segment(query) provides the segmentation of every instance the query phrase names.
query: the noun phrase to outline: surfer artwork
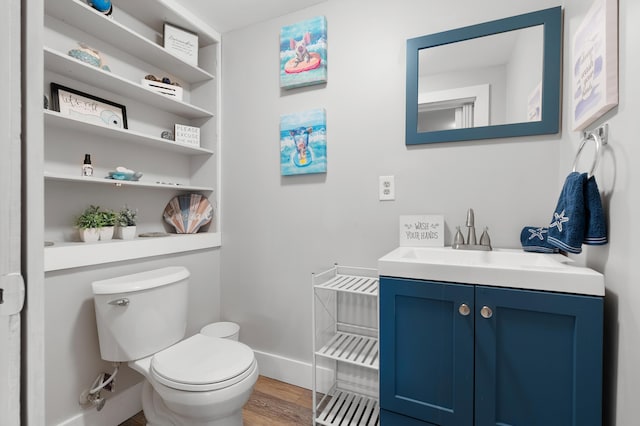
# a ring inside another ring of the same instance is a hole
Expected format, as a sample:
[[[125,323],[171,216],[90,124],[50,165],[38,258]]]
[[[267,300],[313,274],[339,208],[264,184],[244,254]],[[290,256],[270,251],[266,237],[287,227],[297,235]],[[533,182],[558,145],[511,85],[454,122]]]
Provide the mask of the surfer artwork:
[[[280,51],[281,62],[280,87],[286,89],[325,83],[327,79],[326,36],[326,19],[322,17],[317,17],[290,26],[286,26],[281,28]]]
[[[281,162],[281,172],[282,176],[299,174],[322,173],[326,172],[326,116],[324,108],[296,113],[282,115],[280,128],[281,148],[280,158]]]

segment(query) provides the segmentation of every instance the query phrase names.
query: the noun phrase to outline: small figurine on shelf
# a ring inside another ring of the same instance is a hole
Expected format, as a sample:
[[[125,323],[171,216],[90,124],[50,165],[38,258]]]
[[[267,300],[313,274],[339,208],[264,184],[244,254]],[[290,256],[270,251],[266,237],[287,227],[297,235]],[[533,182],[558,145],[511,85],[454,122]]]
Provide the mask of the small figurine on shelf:
[[[112,14],[113,10],[112,4],[110,0],[88,0],[87,3],[95,9],[107,16],[109,16]]]
[[[111,71],[108,65],[104,63],[98,50],[94,49],[87,45],[82,43],[78,43],[79,47],[78,48],[69,50],[68,55],[81,61],[99,68],[105,71]]]

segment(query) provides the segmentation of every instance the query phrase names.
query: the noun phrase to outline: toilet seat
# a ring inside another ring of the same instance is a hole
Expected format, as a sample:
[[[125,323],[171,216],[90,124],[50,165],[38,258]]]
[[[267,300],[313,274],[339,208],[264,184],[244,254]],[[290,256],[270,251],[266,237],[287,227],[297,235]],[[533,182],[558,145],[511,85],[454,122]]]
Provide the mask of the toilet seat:
[[[253,351],[247,345],[234,341],[197,334],[153,355],[151,360],[150,373],[159,382],[173,389],[189,391],[211,391],[230,386],[241,381],[251,373],[255,367],[256,363]]]

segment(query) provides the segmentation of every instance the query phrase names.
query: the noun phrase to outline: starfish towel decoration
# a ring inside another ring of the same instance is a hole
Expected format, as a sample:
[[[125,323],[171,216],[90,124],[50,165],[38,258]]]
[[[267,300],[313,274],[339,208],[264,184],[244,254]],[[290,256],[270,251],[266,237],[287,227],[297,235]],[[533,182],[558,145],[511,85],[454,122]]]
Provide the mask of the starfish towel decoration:
[[[544,238],[543,234],[548,232],[548,230],[542,227],[535,229],[528,229],[531,234],[529,238],[529,240],[530,240],[536,237],[540,239],[543,242]]]
[[[554,212],[555,221],[550,224],[549,227],[554,227],[554,226],[558,228],[558,231],[562,232],[563,229],[562,224],[569,221],[570,219],[569,217],[565,217],[565,210],[561,210],[563,211],[559,214],[556,212]]]

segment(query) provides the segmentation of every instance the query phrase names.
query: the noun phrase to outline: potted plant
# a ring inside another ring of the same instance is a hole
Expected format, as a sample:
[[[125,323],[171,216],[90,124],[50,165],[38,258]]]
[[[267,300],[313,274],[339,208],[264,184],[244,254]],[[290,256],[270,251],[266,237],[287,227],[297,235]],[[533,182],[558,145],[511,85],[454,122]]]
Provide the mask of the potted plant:
[[[133,239],[135,235],[136,230],[137,210],[131,209],[125,205],[117,214],[117,218],[116,222],[117,226],[116,231],[116,237],[124,240]]]
[[[78,229],[81,241],[88,242],[94,242],[99,240],[99,230],[102,226],[102,221],[99,206],[90,205],[82,214],[76,218],[74,224]]]
[[[114,230],[118,217],[117,213],[112,210],[105,210],[99,209],[99,213],[101,224],[99,228],[99,236],[100,240],[111,240],[114,234]]]

